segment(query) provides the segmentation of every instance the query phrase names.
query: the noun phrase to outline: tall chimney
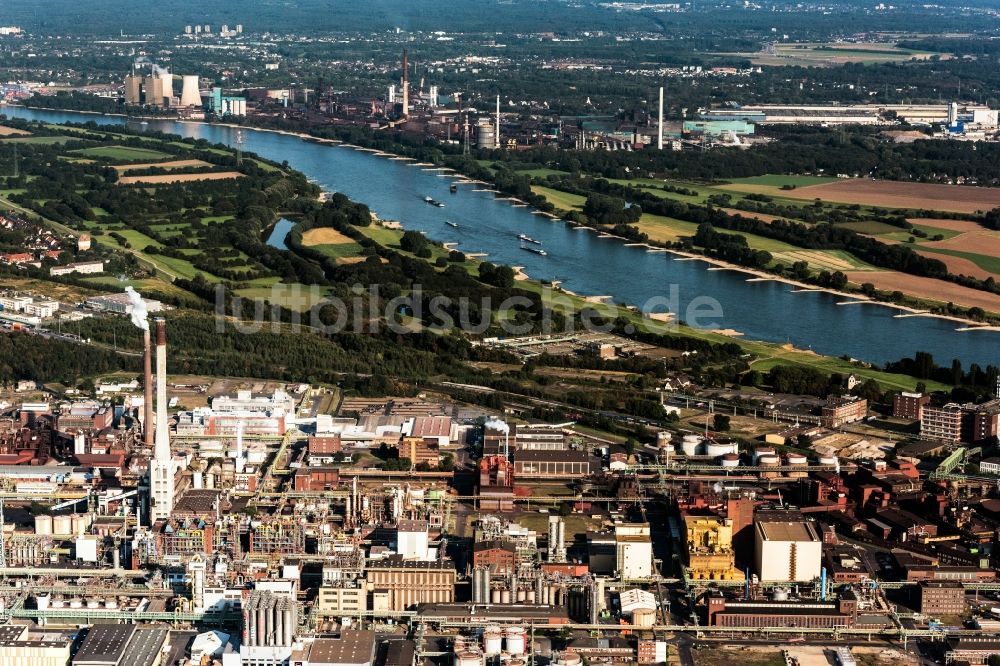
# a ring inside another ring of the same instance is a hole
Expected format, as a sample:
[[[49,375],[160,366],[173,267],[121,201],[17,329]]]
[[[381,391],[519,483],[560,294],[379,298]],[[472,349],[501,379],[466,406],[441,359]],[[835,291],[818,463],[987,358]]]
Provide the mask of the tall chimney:
[[[664,89],[661,85],[659,89],[659,103],[658,126],[658,137],[657,146],[659,150],[663,150],[664,108]]]
[[[496,111],[494,143],[494,148],[499,149],[501,144],[500,141],[500,98],[499,93],[496,98]]]
[[[146,447],[152,449],[154,444],[153,421],[153,388],[152,359],[151,338],[148,326],[143,331],[144,353],[144,382],[143,386],[144,390],[143,420],[144,442]]]
[[[166,382],[167,367],[166,350],[165,319],[158,317],[155,321],[156,343],[156,408],[155,431],[155,445],[154,458],[163,462],[169,461],[171,456],[170,451],[167,421],[167,405]]]
[[[402,65],[403,70],[402,93],[402,118],[408,118],[409,112],[409,68],[408,53],[406,49],[403,50]]]

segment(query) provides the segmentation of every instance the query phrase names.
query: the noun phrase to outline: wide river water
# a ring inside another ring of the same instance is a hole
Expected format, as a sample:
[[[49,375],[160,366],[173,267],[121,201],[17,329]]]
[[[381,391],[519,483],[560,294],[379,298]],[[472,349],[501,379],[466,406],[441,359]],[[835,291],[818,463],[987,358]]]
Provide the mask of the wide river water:
[[[688,320],[687,305],[700,296],[716,299],[723,315],[705,322],[710,328],[739,330],[747,338],[790,344],[832,356],[846,355],[878,364],[927,350],[940,365],[959,357],[964,363],[1000,364],[1000,331],[956,331],[960,323],[931,317],[898,317],[897,309],[873,304],[842,304],[846,298],[822,292],[799,291],[779,281],[747,281],[752,277],[739,271],[714,269],[704,261],[684,259],[664,252],[651,252],[534,214],[529,207],[516,207],[474,184],[459,184],[457,194],[448,193],[453,180],[434,171],[341,145],[319,144],[279,133],[243,129],[244,149],[275,161],[288,163],[325,189],[340,192],[367,205],[383,219],[399,220],[405,228],[422,231],[435,240],[456,243],[461,251],[486,254],[491,262],[520,266],[534,279],[559,281],[564,288],[583,295],[609,296],[615,301],[644,307],[653,299],[670,299],[672,289],[676,290],[678,306],[670,308]],[[151,119],[148,129],[235,146],[237,129],[215,125]],[[122,125],[124,118],[1,106],[0,112],[8,116],[56,123],[93,122],[103,125]],[[547,257],[524,250],[515,236],[522,233],[541,241]],[[445,203],[440,209],[422,201],[426,195]]]

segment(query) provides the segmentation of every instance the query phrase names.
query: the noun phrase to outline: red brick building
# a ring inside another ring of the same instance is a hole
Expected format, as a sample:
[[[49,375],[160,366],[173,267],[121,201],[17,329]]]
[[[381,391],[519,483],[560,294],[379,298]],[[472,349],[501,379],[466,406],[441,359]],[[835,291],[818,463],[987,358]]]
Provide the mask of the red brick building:
[[[893,417],[896,418],[912,420],[920,420],[924,407],[930,403],[930,395],[921,393],[902,392],[894,396],[893,403]]]
[[[474,547],[473,562],[475,567],[488,567],[492,573],[509,573],[515,570],[517,565],[517,558],[516,549],[512,543],[496,540],[489,540],[476,543]]]

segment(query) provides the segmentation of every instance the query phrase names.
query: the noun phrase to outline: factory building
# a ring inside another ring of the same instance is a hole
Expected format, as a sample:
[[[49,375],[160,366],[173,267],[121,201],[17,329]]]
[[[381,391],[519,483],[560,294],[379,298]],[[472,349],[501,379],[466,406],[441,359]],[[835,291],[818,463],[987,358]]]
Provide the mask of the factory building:
[[[926,580],[920,582],[918,586],[919,612],[930,617],[937,617],[943,615],[949,615],[960,616],[965,614],[966,610],[965,590],[963,584],[957,581],[939,580]]]
[[[758,520],[755,524],[755,565],[761,582],[812,582],[821,576],[822,541],[819,532],[814,523],[803,521],[768,520],[764,521]]]
[[[652,559],[652,546],[650,534],[650,527],[648,523],[620,523],[615,526],[615,570],[622,579],[638,579],[653,576]]]
[[[316,604],[318,611],[321,615],[335,617],[350,616],[369,611],[368,598],[368,593],[363,580],[340,580],[328,582],[319,588]]]
[[[49,636],[38,639],[30,637],[28,633],[28,627],[23,625],[8,625],[0,627],[0,654],[3,658],[3,663],[13,666],[65,666],[70,660],[72,641],[65,638],[55,639]]]
[[[836,603],[805,601],[786,599],[752,601],[748,600],[734,601],[728,600],[720,595],[710,596],[707,601],[709,626],[746,627],[799,627],[805,629],[814,628],[855,627],[858,617],[858,603],[855,594],[849,590],[844,592]]]
[[[697,580],[738,580],[744,577],[735,566],[735,556],[732,543],[733,531],[733,520],[710,516],[702,516],[684,515],[684,525],[687,537],[687,564],[690,577]]]
[[[222,88],[218,87],[213,87],[209,96],[208,111],[220,117],[237,116],[247,116],[247,102],[245,97],[237,96],[228,96],[223,94]]]
[[[828,428],[838,428],[846,424],[863,420],[867,414],[867,400],[850,396],[832,396],[827,397],[827,403],[821,408],[821,425]]]
[[[896,418],[914,420],[921,420],[924,408],[930,403],[930,396],[923,393],[904,392],[895,395],[893,399],[893,417]]]
[[[405,560],[397,555],[385,559],[371,562],[365,569],[369,585],[375,591],[383,590],[387,592],[388,610],[405,610],[411,606],[422,603],[450,603],[454,601],[454,591],[456,579],[456,571],[451,560],[422,561],[416,560]]]
[[[590,475],[594,469],[591,457],[586,451],[570,450],[566,451],[548,450],[519,450],[514,455],[514,473],[516,477],[526,479],[553,478],[578,478]]]
[[[870,125],[891,123],[900,120],[913,124],[975,125],[983,129],[997,128],[999,112],[982,105],[966,104],[943,104],[892,104],[814,105],[751,105],[733,108],[699,109],[699,119],[706,121],[740,121],[763,124],[820,124],[824,125],[845,124]]]
[[[376,635],[374,631],[351,630],[344,630],[335,638],[318,638],[307,645],[301,650],[297,650],[292,655],[290,663],[299,666],[371,666],[375,661],[375,641]]]

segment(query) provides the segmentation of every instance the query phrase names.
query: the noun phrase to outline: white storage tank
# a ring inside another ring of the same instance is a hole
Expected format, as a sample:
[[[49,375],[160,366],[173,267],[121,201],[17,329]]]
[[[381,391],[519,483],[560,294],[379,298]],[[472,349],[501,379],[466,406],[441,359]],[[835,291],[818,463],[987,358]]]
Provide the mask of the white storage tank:
[[[778,466],[780,463],[780,459],[778,455],[774,454],[763,454],[758,457],[758,465],[765,466]]]
[[[657,433],[656,439],[656,443],[657,447],[661,449],[669,447],[671,443],[672,436],[670,432],[665,431],[661,431]]]
[[[723,442],[709,441],[706,445],[706,455],[713,457],[717,457],[732,453],[738,453],[738,445],[730,442]]]
[[[694,435],[685,435],[682,440],[681,445],[681,452],[687,456],[698,456],[701,449],[701,437]]]
[[[833,455],[825,455],[818,458],[818,463],[821,465],[837,465],[837,456]]]
[[[786,454],[786,461],[788,465],[806,465],[808,461],[806,456],[795,452]]]
[[[761,457],[766,456],[776,456],[776,450],[772,447],[760,447],[754,450],[754,462],[757,464],[761,464],[759,461]]]
[[[53,529],[53,519],[51,515],[39,515],[35,517],[35,535],[52,535]]]
[[[502,652],[502,645],[503,634],[500,627],[490,625],[484,630],[483,639],[483,649],[484,655],[488,657],[498,655]]]
[[[53,517],[53,534],[60,535],[73,535],[72,526],[72,517],[69,515],[58,515]]]
[[[721,456],[721,464],[723,468],[735,468],[740,466],[740,459],[739,455],[732,453]]]
[[[525,630],[521,627],[508,627],[505,632],[506,644],[507,652],[513,655],[521,655],[525,653],[526,645],[525,646],[526,639]]]

